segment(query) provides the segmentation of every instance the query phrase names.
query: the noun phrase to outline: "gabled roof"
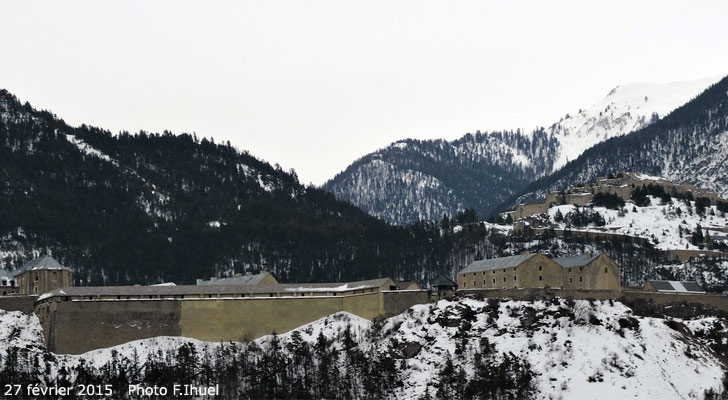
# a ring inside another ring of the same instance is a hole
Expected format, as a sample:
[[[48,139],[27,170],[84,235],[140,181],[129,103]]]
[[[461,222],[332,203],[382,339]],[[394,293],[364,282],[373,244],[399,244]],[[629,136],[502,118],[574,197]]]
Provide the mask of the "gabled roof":
[[[196,284],[201,285],[258,285],[270,273],[263,271],[257,274],[252,274],[240,275],[232,277],[212,279],[210,280],[200,281]]]
[[[419,284],[415,281],[413,280],[410,280],[406,281],[401,281],[397,282],[398,285],[400,289],[403,289],[409,287],[415,287],[420,288]]]
[[[657,280],[648,280],[647,282],[653,286],[658,292],[672,292],[695,293],[705,293],[703,289],[694,281],[679,281]]]
[[[587,254],[577,255],[564,257],[554,258],[553,260],[564,268],[568,268],[581,266],[585,266],[589,264],[601,255],[601,253],[598,253],[594,255]]]
[[[431,282],[432,287],[445,286],[456,286],[456,283],[454,282],[449,278],[441,274],[437,274],[439,275]]]
[[[458,273],[467,273],[485,271],[508,268],[516,267],[529,259],[537,255],[537,253],[532,254],[520,255],[474,261]]]
[[[24,272],[31,270],[62,270],[60,269],[70,270],[69,268],[62,266],[59,262],[49,255],[46,255],[30,261],[25,264],[18,270],[14,272],[15,276],[22,274]]]

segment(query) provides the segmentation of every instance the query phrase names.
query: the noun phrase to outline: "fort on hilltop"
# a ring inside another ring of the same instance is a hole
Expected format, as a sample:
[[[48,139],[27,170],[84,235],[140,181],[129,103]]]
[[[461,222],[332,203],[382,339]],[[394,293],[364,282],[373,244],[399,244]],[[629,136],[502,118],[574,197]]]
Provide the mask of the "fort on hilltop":
[[[674,197],[689,196],[693,198],[706,198],[712,206],[723,200],[717,193],[688,184],[674,183],[665,178],[632,172],[623,172],[616,175],[597,178],[595,182],[573,185],[569,186],[568,190],[550,192],[543,198],[523,200],[511,210],[500,213],[502,219],[513,221],[546,212],[551,205],[572,204],[578,206],[585,206],[592,202],[598,193],[615,195],[626,201],[630,198],[636,188],[652,185],[661,187],[666,193]]]
[[[543,254],[526,254],[472,262],[457,274],[457,284],[443,275],[432,284],[438,293],[422,290],[415,281],[397,282],[389,278],[339,283],[280,283],[268,272],[197,281],[197,285],[177,285],[72,287],[72,272],[48,255],[26,264],[4,282],[11,291],[0,297],[0,308],[36,314],[41,324],[46,345],[50,351],[63,354],[77,354],[156,336],[180,336],[209,341],[247,341],[276,332],[283,333],[337,312],[346,311],[369,320],[396,315],[416,304],[423,304],[457,293],[475,293],[479,296],[524,299],[559,297],[593,299],[626,299],[668,304],[689,302],[728,311],[728,296],[706,294],[693,282],[649,281],[644,290],[622,289],[620,282],[620,267],[604,253],[551,258]]]

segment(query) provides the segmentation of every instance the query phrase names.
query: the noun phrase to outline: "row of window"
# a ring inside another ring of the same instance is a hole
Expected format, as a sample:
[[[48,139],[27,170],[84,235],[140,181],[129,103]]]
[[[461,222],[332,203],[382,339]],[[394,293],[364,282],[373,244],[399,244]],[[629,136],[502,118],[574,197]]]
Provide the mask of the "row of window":
[[[543,281],[543,276],[539,274],[538,279],[539,281]],[[463,288],[467,288],[467,282],[463,281]],[[579,275],[579,282],[582,283],[583,281],[583,277]],[[572,284],[573,282],[573,278],[569,277],[569,283]],[[517,276],[513,276],[513,282],[517,281]],[[496,279],[492,279],[493,286],[494,285],[496,284]],[[476,285],[476,281],[473,281],[473,286],[474,288],[478,285]],[[486,284],[486,280],[483,280],[483,286],[487,285]],[[503,277],[503,281],[505,284],[506,280],[506,277]],[[609,272],[608,271],[605,267],[605,273]],[[516,287],[515,285],[514,288]]]

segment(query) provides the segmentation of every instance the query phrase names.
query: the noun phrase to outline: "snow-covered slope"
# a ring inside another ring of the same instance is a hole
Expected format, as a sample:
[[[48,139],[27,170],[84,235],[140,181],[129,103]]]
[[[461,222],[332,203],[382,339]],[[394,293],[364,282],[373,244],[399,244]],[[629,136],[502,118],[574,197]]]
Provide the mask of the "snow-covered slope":
[[[628,201],[622,210],[610,209],[603,207],[594,207],[589,210],[600,213],[605,221],[605,226],[596,226],[592,224],[582,227],[570,225],[568,215],[575,212],[577,207],[573,205],[560,205],[549,208],[548,215],[550,224],[556,229],[563,229],[567,227],[573,231],[581,231],[604,232],[644,238],[652,242],[656,248],[664,250],[678,249],[697,250],[698,246],[691,243],[690,238],[699,225],[704,235],[707,229],[715,231],[728,227],[728,218],[714,206],[707,207],[704,215],[699,215],[696,211],[695,201],[686,202],[673,198],[671,202],[663,205],[661,200],[655,197],[649,196],[651,204],[643,207],[635,205],[633,201]],[[564,220],[556,222],[554,217],[558,214],[562,215]]]
[[[261,396],[260,386],[278,385],[280,390],[297,390],[298,395],[321,396],[323,386],[341,384],[337,392],[322,392],[351,398],[419,399],[440,394],[459,399],[464,392],[477,393],[483,390],[525,390],[526,397],[539,399],[630,398],[701,399],[706,389],[720,390],[725,367],[715,354],[726,346],[719,341],[728,331],[728,323],[722,318],[699,317],[688,320],[642,317],[619,302],[553,300],[549,302],[540,301],[480,300],[465,297],[416,307],[378,324],[347,313],[337,313],[281,335],[264,337],[250,343],[212,343],[177,337],[161,337],[137,341],[76,356],[53,355],[43,349],[37,318],[11,312],[0,312],[0,355],[8,354],[13,348],[22,350],[12,371],[30,370],[45,383],[61,378],[71,381],[97,376],[132,383],[163,384],[160,378],[167,367],[179,374],[174,383],[181,379],[218,382],[218,373],[227,380],[219,382],[234,397]],[[376,375],[374,388],[365,373]],[[518,382],[509,381],[514,373],[521,378]],[[322,372],[328,381],[321,383]],[[33,365],[41,357],[45,362]],[[485,370],[495,375],[482,375]]]
[[[720,80],[722,75],[695,80],[660,84],[650,83],[634,83],[616,87],[602,100],[588,109],[580,109],[576,114],[568,114],[548,129],[559,140],[560,150],[553,166],[554,171],[560,168],[570,161],[576,158],[587,149],[598,143],[615,136],[620,136],[642,128],[665,116],[678,107],[686,103],[710,86]]]
[[[489,341],[491,356],[498,360],[509,354],[528,362],[534,372],[538,398],[587,399],[659,398],[668,399],[702,398],[703,390],[718,385],[723,374],[720,363],[708,349],[686,341],[684,336],[666,326],[665,320],[634,316],[630,309],[619,303],[576,301],[572,307],[564,300],[555,303],[514,301],[490,302],[468,299],[453,302],[441,301],[434,305],[415,306],[411,313],[390,319],[383,329],[387,342],[414,343],[422,347],[415,356],[404,361],[404,386],[400,398],[417,399],[425,393],[424,383],[436,384],[441,366],[449,359],[463,367],[467,377],[473,374],[473,356],[484,337]],[[689,326],[703,326],[703,319],[698,319]],[[460,346],[463,356],[458,358],[456,350]],[[468,329],[461,329],[467,323]]]

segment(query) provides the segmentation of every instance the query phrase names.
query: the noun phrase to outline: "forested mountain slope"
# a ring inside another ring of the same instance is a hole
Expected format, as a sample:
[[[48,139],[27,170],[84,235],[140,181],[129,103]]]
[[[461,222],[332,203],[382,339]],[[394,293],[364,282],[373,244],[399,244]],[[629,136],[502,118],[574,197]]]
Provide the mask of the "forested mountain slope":
[[[487,216],[497,212],[502,201],[523,190],[528,184],[564,166],[567,162],[575,159],[589,147],[613,137],[622,136],[651,124],[696,96],[720,78],[714,77],[692,81],[657,84],[642,83],[618,86],[594,106],[568,114],[547,128],[540,128],[529,134],[518,131],[468,134],[457,140],[402,140],[359,159],[323,186],[337,196],[390,223],[403,224],[418,220],[439,220],[444,213],[452,216],[459,210],[474,208],[480,216]]]
[[[627,135],[610,139],[587,150],[581,156],[558,171],[531,184],[521,195],[529,196],[543,194],[551,190],[560,190],[573,183],[593,181],[596,177],[623,171],[635,171],[667,178],[676,182],[689,183],[715,191],[723,197],[728,197],[728,78],[724,78],[694,99],[653,124]]]
[[[230,146],[184,134],[121,133],[117,135],[92,126],[71,127],[49,112],[37,111],[5,91],[0,91],[0,261],[2,268],[13,269],[42,253],[50,253],[75,271],[76,284],[105,284],[154,283],[165,281],[190,284],[194,279],[267,268],[281,281],[343,281],[388,276],[426,281],[431,273],[459,268],[449,260],[455,243],[473,233],[442,237],[434,224],[420,224],[404,228],[390,226],[316,188],[301,186],[294,172],[286,172]]]
[[[390,223],[403,224],[419,220],[439,220],[446,214],[452,217],[460,210],[473,207],[479,215],[485,215],[507,198],[541,175],[542,171],[550,170],[557,151],[557,142],[543,130],[537,130],[528,135],[521,132],[496,132],[468,134],[454,141],[436,140],[421,141],[410,139],[398,142],[358,160],[323,186],[343,199]]]

